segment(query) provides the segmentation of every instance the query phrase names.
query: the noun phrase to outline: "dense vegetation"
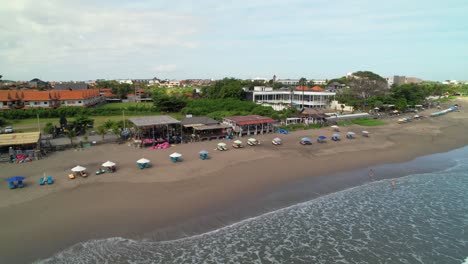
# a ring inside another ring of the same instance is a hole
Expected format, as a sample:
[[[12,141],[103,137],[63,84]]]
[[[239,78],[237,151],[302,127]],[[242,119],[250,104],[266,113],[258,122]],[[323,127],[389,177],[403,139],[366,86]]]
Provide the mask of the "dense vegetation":
[[[279,112],[270,107],[262,106],[249,101],[243,101],[231,98],[232,99],[201,99],[188,101],[187,106],[182,109],[182,113],[187,114],[191,114],[195,116],[203,116],[205,115],[215,119],[220,120],[225,116],[246,115],[253,114],[267,116],[271,117],[275,119],[279,119],[291,116],[298,111],[294,108],[289,108]]]

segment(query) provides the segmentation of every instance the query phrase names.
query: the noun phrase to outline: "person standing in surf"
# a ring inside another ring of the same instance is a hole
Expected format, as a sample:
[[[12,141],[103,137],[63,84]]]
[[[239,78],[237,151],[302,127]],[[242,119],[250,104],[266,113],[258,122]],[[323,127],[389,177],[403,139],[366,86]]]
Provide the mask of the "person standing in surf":
[[[374,176],[374,172],[373,169],[370,169],[368,173],[369,179],[371,181],[373,181]]]
[[[392,179],[391,182],[392,189],[394,192],[396,184],[395,179]]]

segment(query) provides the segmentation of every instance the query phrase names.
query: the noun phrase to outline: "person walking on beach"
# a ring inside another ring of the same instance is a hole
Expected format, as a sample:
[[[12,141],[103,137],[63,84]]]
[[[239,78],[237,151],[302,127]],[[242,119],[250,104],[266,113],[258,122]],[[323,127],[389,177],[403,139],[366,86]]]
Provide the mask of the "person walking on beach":
[[[392,190],[394,191],[395,190],[395,186],[396,184],[395,179],[392,179],[391,182]]]
[[[374,176],[374,172],[373,169],[370,169],[368,173],[369,179],[371,181],[373,181]]]

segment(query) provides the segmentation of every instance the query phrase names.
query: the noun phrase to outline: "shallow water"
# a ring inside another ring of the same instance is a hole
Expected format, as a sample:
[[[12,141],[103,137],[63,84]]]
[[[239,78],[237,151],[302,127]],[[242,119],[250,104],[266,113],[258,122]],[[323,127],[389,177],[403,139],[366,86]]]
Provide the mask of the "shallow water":
[[[463,263],[468,256],[468,151],[465,147],[454,156],[455,165],[440,172],[410,175],[396,180],[396,188],[392,191],[391,180],[382,180],[324,196],[310,201],[279,210],[207,233],[187,238],[167,242],[138,241],[121,238],[111,238],[80,243],[39,263],[458,263]]]

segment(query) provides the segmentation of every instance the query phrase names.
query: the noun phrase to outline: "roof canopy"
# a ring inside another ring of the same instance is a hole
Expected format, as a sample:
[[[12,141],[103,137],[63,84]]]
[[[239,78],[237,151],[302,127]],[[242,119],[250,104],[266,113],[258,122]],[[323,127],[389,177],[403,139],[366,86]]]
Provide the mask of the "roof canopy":
[[[30,132],[28,133],[22,133],[4,134],[0,134],[0,147],[3,146],[10,146],[19,145],[34,144],[38,143],[38,142],[40,138],[40,132]]]
[[[151,126],[159,125],[172,124],[177,124],[181,122],[169,116],[149,116],[147,117],[139,117],[129,118],[130,121],[138,127]]]
[[[201,116],[199,117],[195,117],[185,118],[180,121],[180,123],[186,127],[189,127],[197,125],[214,125],[219,123],[219,122],[211,118],[205,116]]]
[[[249,115],[245,116],[239,116],[225,117],[224,119],[226,120],[233,121],[238,125],[244,125],[257,124],[268,123],[272,123],[276,122],[275,120],[269,117],[267,117],[256,115]]]
[[[230,128],[231,126],[223,124],[218,124],[214,125],[207,125],[195,126],[194,129],[197,130],[206,130],[221,129]]]

